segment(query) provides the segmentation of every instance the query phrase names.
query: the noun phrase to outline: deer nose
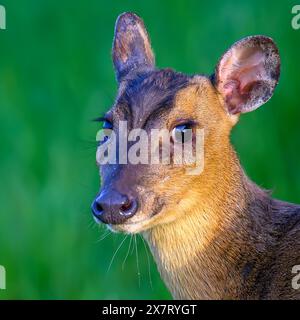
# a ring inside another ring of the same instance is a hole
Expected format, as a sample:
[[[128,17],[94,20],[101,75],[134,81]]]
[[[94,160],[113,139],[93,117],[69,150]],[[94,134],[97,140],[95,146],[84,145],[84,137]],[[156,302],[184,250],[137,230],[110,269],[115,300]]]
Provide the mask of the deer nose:
[[[131,199],[127,196],[120,193],[114,190],[109,192],[106,191],[101,193],[94,201],[92,205],[92,212],[97,221],[100,221],[106,224],[121,224],[131,217],[137,212],[138,206],[137,200]]]

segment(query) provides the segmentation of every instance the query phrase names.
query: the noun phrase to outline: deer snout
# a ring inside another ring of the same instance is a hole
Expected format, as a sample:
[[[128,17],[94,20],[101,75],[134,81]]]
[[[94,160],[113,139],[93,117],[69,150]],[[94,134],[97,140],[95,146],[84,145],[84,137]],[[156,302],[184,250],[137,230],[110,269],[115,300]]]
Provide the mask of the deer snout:
[[[102,191],[92,204],[92,212],[98,223],[100,221],[106,224],[122,224],[128,219],[135,215],[137,211],[138,207],[138,203],[136,199],[120,193],[115,190],[110,191]]]

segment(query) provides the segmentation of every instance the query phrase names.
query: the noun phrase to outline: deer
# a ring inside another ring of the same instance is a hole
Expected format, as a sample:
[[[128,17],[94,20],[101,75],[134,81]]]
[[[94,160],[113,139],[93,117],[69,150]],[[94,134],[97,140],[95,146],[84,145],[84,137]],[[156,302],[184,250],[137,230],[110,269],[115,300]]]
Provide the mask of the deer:
[[[128,129],[141,128],[147,131],[164,128],[175,134],[175,138],[182,139],[186,130],[204,129],[204,167],[200,175],[186,175],[187,164],[177,165],[160,163],[155,165],[123,163],[99,164],[97,151],[97,161],[101,178],[101,188],[91,206],[93,215],[97,223],[105,223],[110,230],[130,234],[140,234],[148,244],[162,279],[174,299],[195,300],[247,300],[300,299],[300,290],[294,290],[291,284],[294,276],[292,268],[300,264],[300,206],[272,198],[271,192],[263,189],[250,180],[243,169],[238,156],[231,142],[231,132],[242,114],[253,111],[267,102],[272,96],[280,76],[280,58],[277,46],[271,38],[261,35],[245,37],[234,44],[223,54],[216,66],[213,75],[187,75],[168,68],[162,69],[157,68],[149,37],[142,19],[132,12],[125,12],[117,18],[113,42],[112,57],[118,86],[116,98],[112,107],[99,121],[103,122],[103,128],[115,132],[121,121],[128,121]]]

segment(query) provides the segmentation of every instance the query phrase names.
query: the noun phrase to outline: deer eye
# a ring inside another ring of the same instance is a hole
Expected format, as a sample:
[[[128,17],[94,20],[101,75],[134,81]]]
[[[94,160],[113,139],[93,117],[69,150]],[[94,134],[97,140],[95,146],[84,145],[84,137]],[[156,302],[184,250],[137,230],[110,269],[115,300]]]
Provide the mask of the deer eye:
[[[112,130],[113,129],[113,125],[110,121],[106,120],[103,122],[103,127],[101,128],[106,129]]]
[[[172,131],[172,136],[173,142],[183,143],[190,142],[192,138],[192,125],[190,124],[183,124],[176,126]]]
[[[113,129],[113,125],[110,121],[106,120],[103,122],[103,126],[102,128],[104,136],[104,141],[102,142],[106,142],[110,137]]]
[[[110,138],[112,134],[113,130],[113,124],[109,121],[104,119],[103,122],[102,129],[98,131],[96,137],[97,145],[99,146],[108,141]]]

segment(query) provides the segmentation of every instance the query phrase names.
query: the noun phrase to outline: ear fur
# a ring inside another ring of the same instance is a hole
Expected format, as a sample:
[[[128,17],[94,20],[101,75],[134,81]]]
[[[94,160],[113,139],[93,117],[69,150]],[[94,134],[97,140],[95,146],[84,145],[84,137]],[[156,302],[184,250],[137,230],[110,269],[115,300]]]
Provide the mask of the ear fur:
[[[133,13],[128,12],[120,15],[117,19],[115,27],[115,32],[113,44],[113,52],[112,50],[113,59],[117,80],[120,82],[131,70],[139,68],[154,68],[155,62],[154,56],[148,35],[142,19]]]
[[[272,39],[264,36],[252,36],[243,39],[234,44],[221,58],[216,68],[213,80],[215,86],[224,99],[225,106],[229,114],[237,114],[249,112],[255,110],[270,99],[278,82],[280,74],[280,59],[278,50],[276,45]]]

